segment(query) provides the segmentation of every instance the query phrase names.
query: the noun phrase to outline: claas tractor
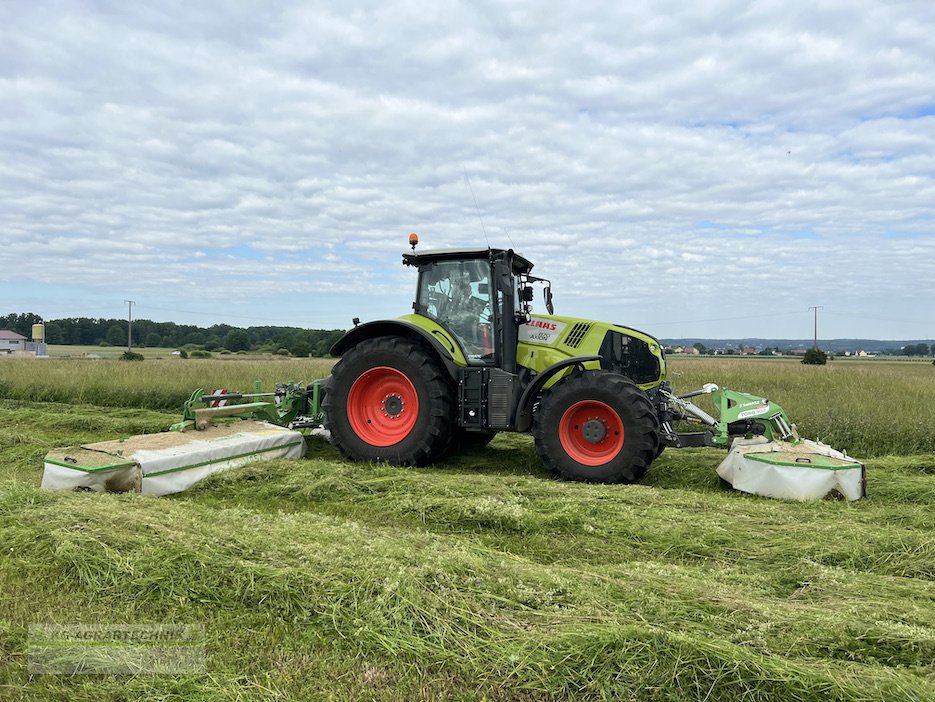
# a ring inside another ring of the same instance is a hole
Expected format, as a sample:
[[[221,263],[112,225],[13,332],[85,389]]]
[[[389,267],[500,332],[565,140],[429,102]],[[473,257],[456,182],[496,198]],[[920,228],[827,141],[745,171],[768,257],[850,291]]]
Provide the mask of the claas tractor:
[[[324,421],[332,442],[346,458],[356,461],[383,461],[403,465],[426,465],[461,447],[487,444],[497,432],[532,432],[539,459],[556,475],[571,480],[629,483],[640,479],[666,445],[710,445],[710,434],[680,435],[673,432],[663,345],[651,335],[622,325],[554,315],[550,281],[532,276],[533,263],[513,250],[493,248],[416,252],[416,239],[402,263],[418,273],[413,312],[398,319],[373,321],[355,326],[331,350],[340,359],[324,384]],[[547,314],[532,313],[535,286],[541,286]]]
[[[776,497],[813,500],[834,493],[853,500],[865,495],[863,464],[832,448],[800,437],[780,407],[769,399],[708,384],[699,390],[676,396],[667,381],[665,353],[656,337],[624,325],[554,315],[550,281],[532,275],[533,263],[512,249],[491,248],[416,252],[417,236],[402,261],[418,273],[412,312],[400,318],[357,323],[332,347],[332,355],[339,357],[329,377],[309,383],[279,383],[273,392],[263,392],[258,383],[253,393],[196,390],[185,404],[181,421],[171,427],[177,437],[154,435],[53,450],[47,457],[43,485],[52,489],[131,489],[159,494],[181,491],[210,473],[255,460],[302,456],[306,432],[326,433],[345,458],[355,461],[381,461],[399,465],[427,465],[465,447],[486,445],[498,432],[532,432],[537,456],[554,475],[569,480],[625,484],[639,480],[666,447],[718,447],[730,449],[717,473],[738,490]],[[691,397],[709,393],[717,418],[692,402]],[[532,312],[536,289],[541,288],[546,313]]]

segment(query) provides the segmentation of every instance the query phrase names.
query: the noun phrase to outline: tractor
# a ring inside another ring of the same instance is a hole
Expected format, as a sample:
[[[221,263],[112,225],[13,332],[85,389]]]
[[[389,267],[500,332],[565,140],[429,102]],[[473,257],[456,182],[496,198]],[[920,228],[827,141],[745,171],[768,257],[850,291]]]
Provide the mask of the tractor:
[[[172,432],[52,450],[46,457],[43,486],[51,489],[134,490],[158,495],[181,491],[211,473],[258,460],[303,456],[306,432],[327,431],[331,442],[350,460],[428,465],[463,447],[486,445],[499,431],[531,432],[540,461],[560,479],[623,484],[638,481],[666,447],[718,447],[730,450],[716,471],[737,490],[774,497],[815,500],[830,494],[856,500],[866,494],[864,464],[829,446],[800,437],[780,406],[765,398],[708,384],[696,391],[675,396],[666,379],[666,358],[660,342],[650,335],[626,326],[554,315],[550,281],[532,275],[533,263],[511,249],[492,248],[416,252],[418,238],[413,234],[402,262],[418,272],[413,312],[397,319],[357,322],[330,350],[338,359],[329,377],[309,383],[279,383],[273,392],[263,392],[258,380],[253,393],[194,390]],[[710,394],[718,419],[693,403],[689,398]],[[547,315],[532,313],[535,286],[541,285]],[[702,426],[702,431],[676,432],[679,421]]]
[[[334,445],[351,461],[384,461],[401,465],[429,465],[461,447],[486,444],[498,431],[531,432],[541,461],[556,475],[569,480],[628,483],[639,480],[667,444],[679,441],[674,432],[666,431],[672,418],[659,393],[666,393],[666,359],[660,342],[649,334],[621,325],[554,315],[550,281],[531,275],[533,263],[512,249],[490,248],[416,252],[417,238],[412,237],[412,251],[403,254],[403,264],[418,271],[413,313],[394,319],[357,324],[330,349],[340,359],[324,384],[324,422]],[[547,314],[533,314],[534,285],[541,284]]]

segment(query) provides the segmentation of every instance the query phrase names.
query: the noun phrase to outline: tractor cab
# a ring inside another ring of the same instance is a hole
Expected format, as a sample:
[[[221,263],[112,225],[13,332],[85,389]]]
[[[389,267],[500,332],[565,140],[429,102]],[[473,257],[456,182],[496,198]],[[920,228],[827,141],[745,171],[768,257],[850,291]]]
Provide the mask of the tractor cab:
[[[518,325],[527,318],[523,299],[528,299],[522,280],[532,268],[532,263],[512,250],[498,249],[468,249],[403,253],[404,264],[416,267],[419,273],[416,296],[413,306],[415,313],[434,321],[456,340],[469,366],[493,366],[515,371]]]

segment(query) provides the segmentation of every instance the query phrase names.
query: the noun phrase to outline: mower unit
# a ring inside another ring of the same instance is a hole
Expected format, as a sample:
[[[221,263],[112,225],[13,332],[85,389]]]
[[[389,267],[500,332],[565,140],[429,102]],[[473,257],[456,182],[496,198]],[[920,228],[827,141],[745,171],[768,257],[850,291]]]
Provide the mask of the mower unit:
[[[280,384],[273,393],[261,393],[258,386],[252,394],[230,393],[219,390],[208,396],[199,388],[184,405],[182,420],[172,426],[168,432],[127,437],[117,440],[54,449],[46,456],[42,485],[45,489],[82,489],[101,492],[138,492],[161,495],[182,491],[211,474],[261,460],[303,457],[306,446],[301,429],[320,426],[322,420],[318,400],[319,386],[315,384],[301,388],[293,384]]]
[[[245,418],[204,427],[202,431],[170,432],[133,436],[121,439],[55,449],[46,455],[42,484],[45,489],[81,489],[100,492],[141,492],[146,494],[163,495],[182,491],[211,474],[261,460],[302,457],[305,452],[304,438],[301,433],[274,424]]]
[[[768,399],[707,384],[701,390],[679,396],[673,395],[666,386],[660,389],[660,414],[663,434],[672,446],[703,445],[728,448],[729,454],[717,469],[719,476],[737,490],[771,497],[802,500],[820,499],[830,495],[854,501],[866,495],[865,467],[860,462],[822,443],[800,438],[794,424],[790,423],[781,407]],[[709,393],[719,413],[719,419],[715,419],[687,398]],[[705,425],[707,430],[692,434],[678,434],[671,429],[673,419]]]

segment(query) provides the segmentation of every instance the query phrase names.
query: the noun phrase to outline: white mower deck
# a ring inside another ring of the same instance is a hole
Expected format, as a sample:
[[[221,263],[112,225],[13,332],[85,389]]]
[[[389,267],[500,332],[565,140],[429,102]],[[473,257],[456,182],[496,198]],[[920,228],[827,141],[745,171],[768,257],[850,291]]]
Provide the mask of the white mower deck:
[[[793,442],[775,440],[771,441],[759,437],[752,439],[735,439],[727,457],[717,468],[719,476],[740,491],[776,498],[803,500],[815,500],[827,497],[842,497],[847,500],[856,500],[866,496],[864,464],[820,442],[803,439]]]
[[[303,457],[305,450],[303,434],[270,423],[250,420],[239,420],[235,422],[210,426],[202,431],[166,432],[55,449],[49,452],[45,458],[42,488],[54,490],[84,489],[101,492],[140,492],[146,494],[163,495],[182,491],[211,474],[259,460]]]

